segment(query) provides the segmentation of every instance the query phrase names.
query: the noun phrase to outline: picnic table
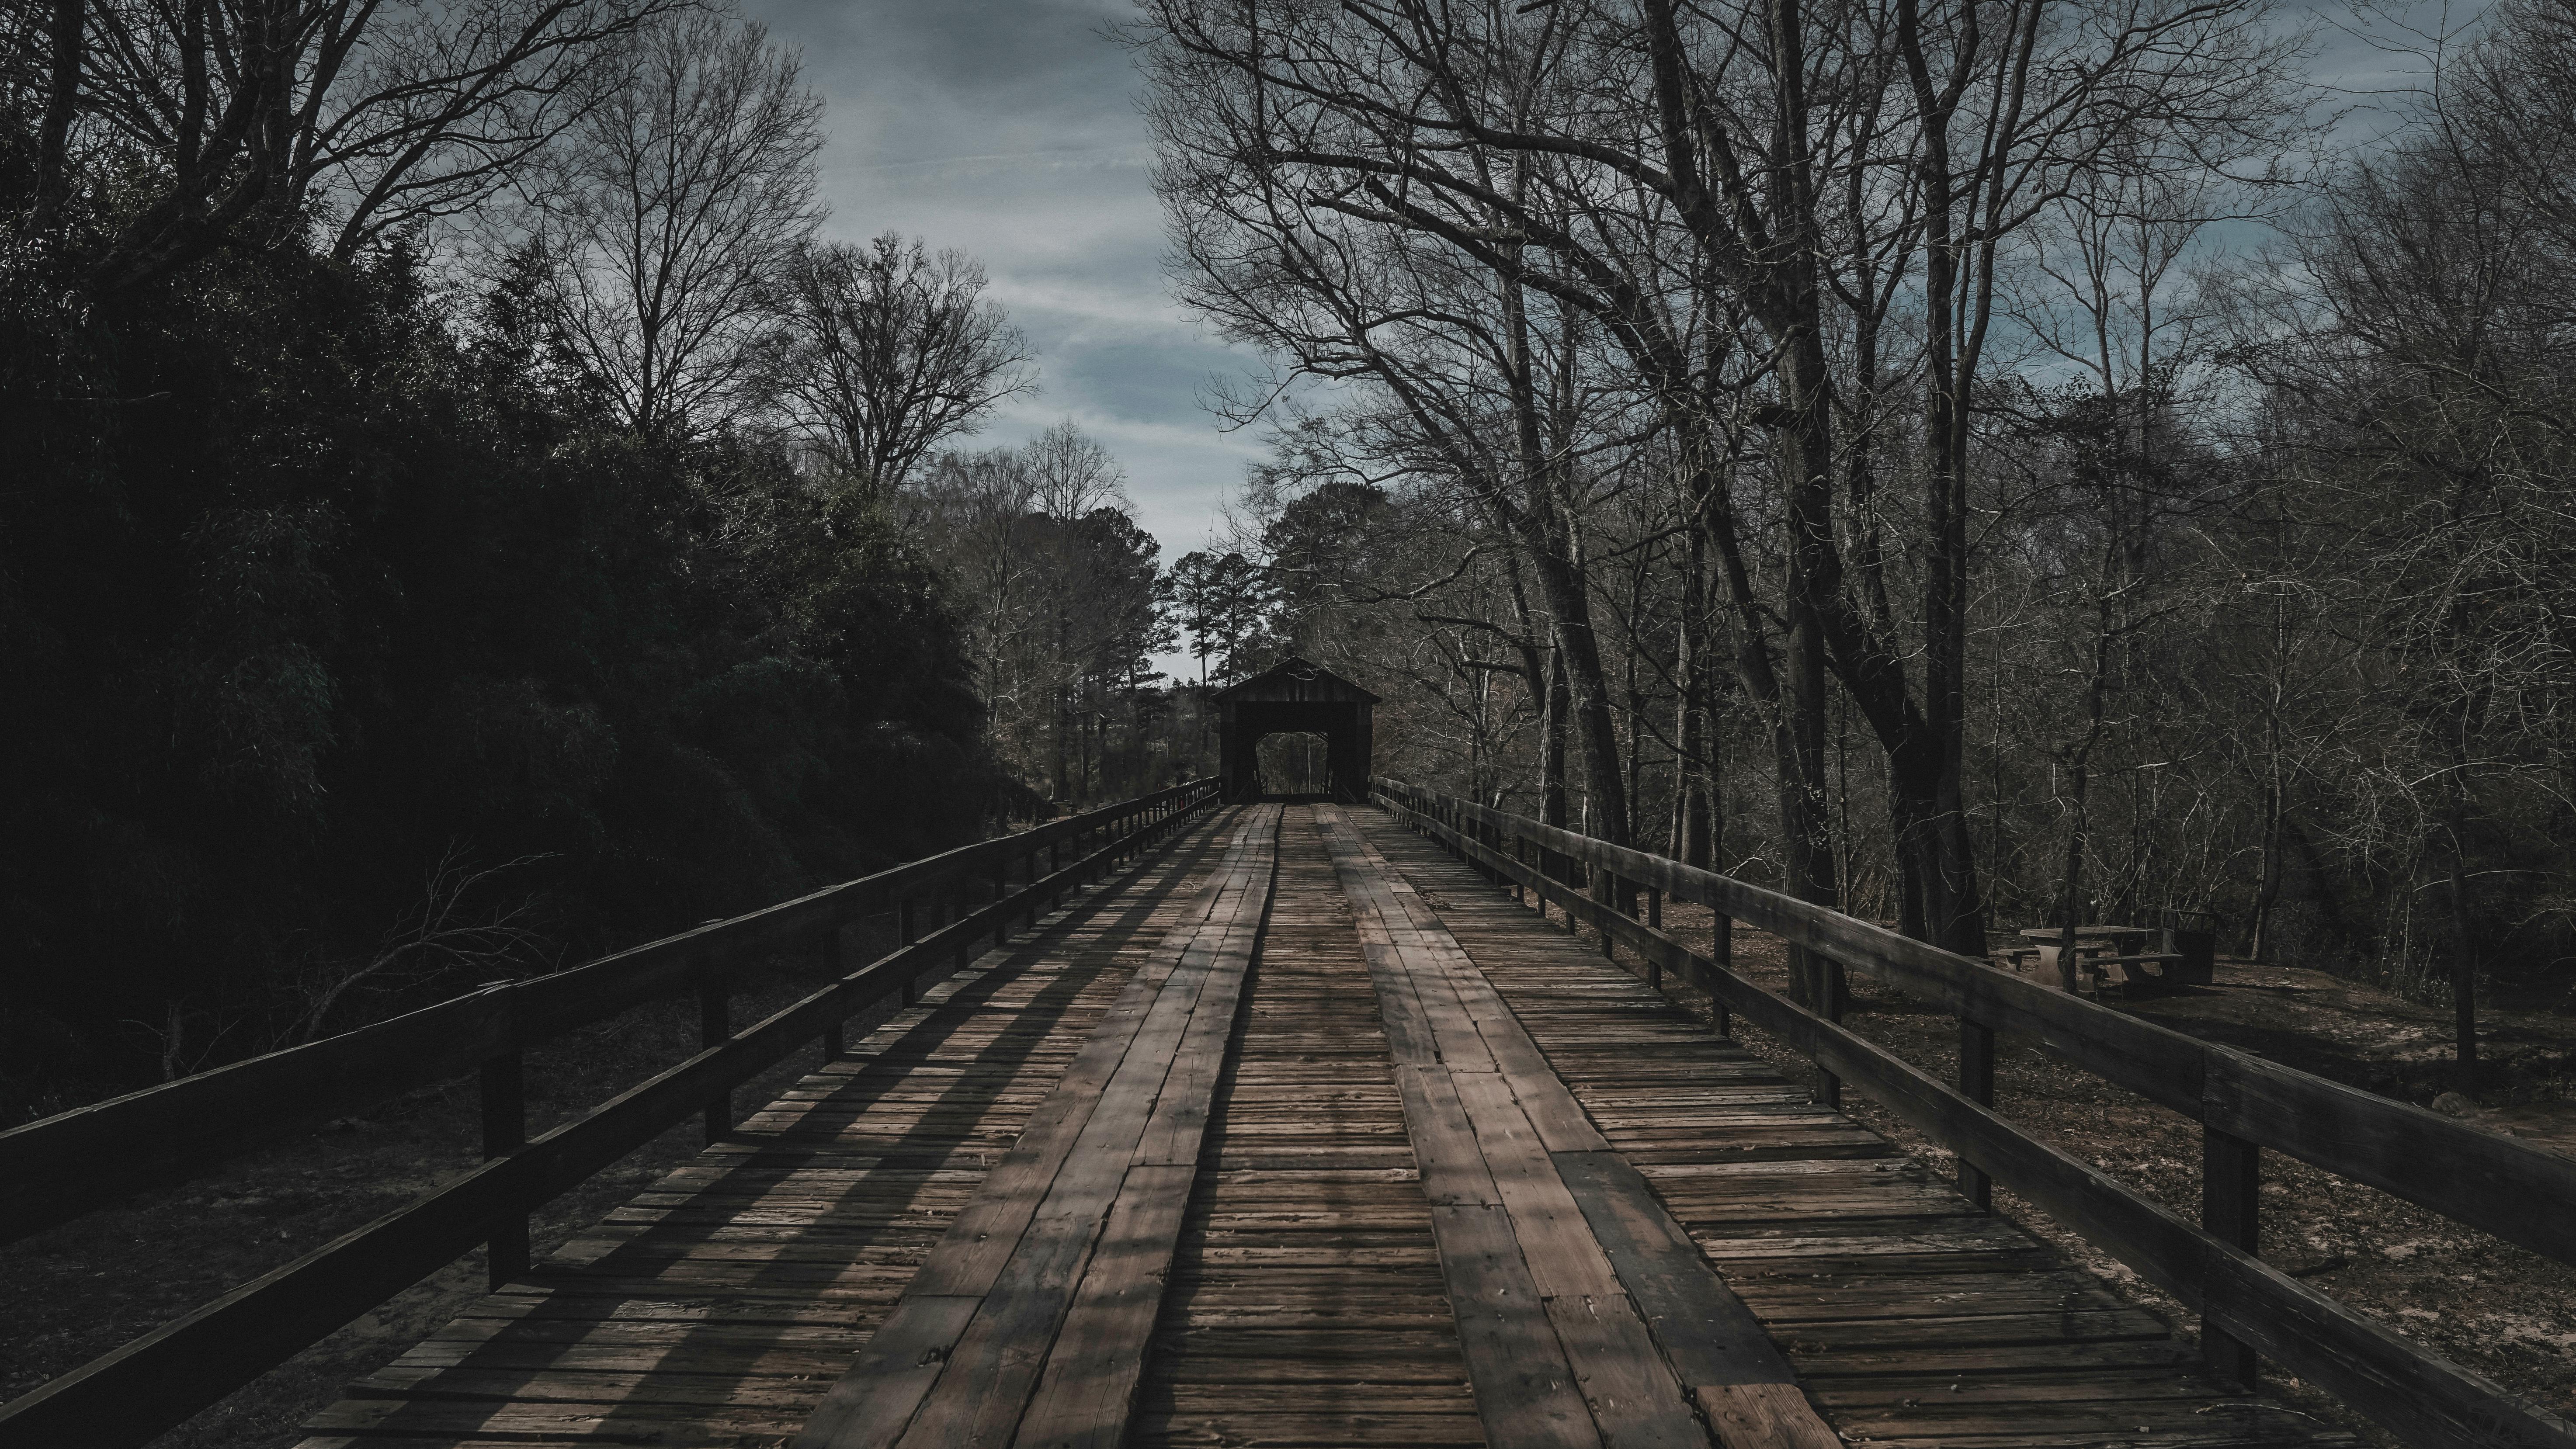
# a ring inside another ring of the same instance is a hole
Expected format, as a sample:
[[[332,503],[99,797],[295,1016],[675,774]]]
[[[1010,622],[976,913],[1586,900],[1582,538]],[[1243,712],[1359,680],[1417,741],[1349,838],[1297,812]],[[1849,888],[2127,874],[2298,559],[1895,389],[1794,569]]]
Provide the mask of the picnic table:
[[[2110,924],[2076,926],[2073,950],[2065,948],[2066,933],[2062,927],[2023,928],[2018,935],[2036,944],[2006,950],[2003,954],[2018,968],[2025,957],[2035,957],[2041,980],[2071,993],[2098,994],[2107,988],[2125,988],[2139,980],[2163,978],[2186,958],[2181,952],[2144,949],[2168,934],[2152,927]]]

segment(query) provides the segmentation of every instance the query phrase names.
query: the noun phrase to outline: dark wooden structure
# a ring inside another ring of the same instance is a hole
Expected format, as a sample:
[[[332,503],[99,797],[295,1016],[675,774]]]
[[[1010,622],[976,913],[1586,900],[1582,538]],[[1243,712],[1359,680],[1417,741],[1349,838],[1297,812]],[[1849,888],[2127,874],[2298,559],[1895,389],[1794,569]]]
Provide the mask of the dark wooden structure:
[[[1214,696],[1219,714],[1221,764],[1218,777],[1223,800],[1233,804],[1259,799],[1265,791],[1258,772],[1258,747],[1263,737],[1280,733],[1315,733],[1326,739],[1330,797],[1338,802],[1357,803],[1366,797],[1372,747],[1373,707],[1379,696],[1309,661],[1293,656],[1272,668],[1222,690]]]
[[[2357,1441],[2253,1391],[2257,1355],[2333,1392],[2413,1446],[2576,1448],[2576,1428],[2264,1263],[2253,1248],[2263,1147],[2290,1154],[2567,1262],[2576,1256],[2576,1161],[2113,1012],[1759,887],[1382,779],[1367,805],[1211,806],[1208,780],[906,866],[566,972],[0,1134],[0,1236],[23,1235],[394,1088],[478,1069],[493,1141],[487,1167],[0,1409],[0,1446],[134,1447],[478,1242],[489,1243],[495,1290],[313,1419],[304,1449],[794,1445],[799,1449],[1296,1444],[1310,1448],[2047,1449],[2324,1449]],[[1992,1033],[2006,1030],[2207,1124],[2206,1201],[2196,1224],[2027,1134],[1992,1109]],[[592,1112],[527,1138],[518,1045],[672,991],[701,996],[707,1049]],[[1736,922],[1944,1004],[1963,1022],[1957,1087],[1729,969]],[[531,1254],[525,1211],[638,1142],[705,1113],[708,1149],[583,1235]],[[881,915],[901,945],[755,1026],[726,1020],[728,966],[765,951],[856,948],[849,928]],[[1987,1206],[1991,1182],[2013,1188],[2201,1314],[2197,1344]],[[1729,1037],[1737,1015],[1959,1155],[1959,1176],[1936,1172]],[[738,1119],[725,1091],[819,1037],[821,1065],[763,1109]],[[1700,955],[1659,928],[1674,900],[1714,912],[1714,951]]]

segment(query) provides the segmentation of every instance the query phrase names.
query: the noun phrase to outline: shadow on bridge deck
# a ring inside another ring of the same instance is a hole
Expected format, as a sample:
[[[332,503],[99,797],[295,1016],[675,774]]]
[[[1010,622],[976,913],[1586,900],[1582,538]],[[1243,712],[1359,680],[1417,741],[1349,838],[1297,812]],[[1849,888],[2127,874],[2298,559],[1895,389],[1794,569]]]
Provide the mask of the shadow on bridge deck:
[[[2339,1438],[2204,1378],[2190,1346],[2006,1220],[1984,1214],[1870,1133],[1372,809],[1306,804],[1236,807],[932,993],[506,1291],[492,1295],[314,1423],[305,1449],[382,1444],[787,1445],[829,1399],[814,1444],[1599,1445],[1833,1445],[2293,1445]],[[948,1368],[974,1323],[1026,1327],[973,1372]],[[900,1373],[852,1370],[899,1304],[906,1334]],[[1227,880],[1259,921],[1257,953],[1218,896]]]

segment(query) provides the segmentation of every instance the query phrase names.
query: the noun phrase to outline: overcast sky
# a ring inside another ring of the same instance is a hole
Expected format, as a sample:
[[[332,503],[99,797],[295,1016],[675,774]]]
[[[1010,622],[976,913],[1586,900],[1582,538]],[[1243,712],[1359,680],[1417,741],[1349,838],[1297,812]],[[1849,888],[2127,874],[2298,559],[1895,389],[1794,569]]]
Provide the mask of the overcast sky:
[[[1258,446],[1249,435],[1223,435],[1196,400],[1212,372],[1241,372],[1252,362],[1205,337],[1166,297],[1158,263],[1164,246],[1132,61],[1099,31],[1132,10],[1123,0],[748,0],[750,13],[804,55],[805,75],[829,105],[823,175],[832,235],[853,241],[891,229],[976,255],[992,274],[992,292],[1037,350],[1044,391],[1009,405],[968,447],[1014,444],[1067,417],[1111,450],[1126,468],[1140,523],[1164,542],[1164,563],[1198,547]]]
[[[991,271],[993,292],[1036,347],[1045,391],[1012,404],[971,445],[1015,444],[1068,416],[1112,451],[1125,466],[1141,524],[1164,542],[1164,564],[1201,545],[1258,446],[1252,435],[1220,433],[1198,399],[1212,373],[1250,371],[1257,361],[1211,340],[1166,297],[1159,264],[1164,244],[1131,57],[1100,31],[1132,13],[1129,0],[747,0],[751,14],[804,56],[805,75],[829,105],[823,171],[832,235],[856,241],[889,229],[975,254]],[[2315,70],[2348,86],[2344,102],[2364,106],[2419,67],[2329,27],[2320,34]],[[2428,31],[2475,13],[2485,0],[2375,0]],[[2353,115],[2341,132],[2354,137],[2376,128]],[[2345,0],[2334,12],[2346,16],[2373,0]],[[2393,22],[2384,15],[2369,26],[2388,33]]]

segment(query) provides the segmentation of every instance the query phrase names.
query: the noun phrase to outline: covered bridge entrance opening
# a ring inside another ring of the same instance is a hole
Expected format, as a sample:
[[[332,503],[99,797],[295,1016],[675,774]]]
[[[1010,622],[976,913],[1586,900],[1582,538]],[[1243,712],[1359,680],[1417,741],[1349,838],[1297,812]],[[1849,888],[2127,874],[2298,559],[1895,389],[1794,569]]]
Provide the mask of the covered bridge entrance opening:
[[[1240,802],[1287,794],[1320,795],[1352,804],[1364,800],[1371,756],[1372,710],[1379,697],[1322,667],[1293,656],[1273,668],[1218,692],[1221,788],[1225,801]],[[1308,768],[1295,741],[1284,741],[1265,752],[1261,743],[1270,736],[1302,734],[1322,738],[1320,769]],[[1273,774],[1263,770],[1264,754],[1272,756]]]
[[[1299,800],[1329,798],[1332,794],[1328,738],[1320,733],[1302,732],[1274,732],[1264,737],[1256,748],[1256,776],[1265,797]]]

